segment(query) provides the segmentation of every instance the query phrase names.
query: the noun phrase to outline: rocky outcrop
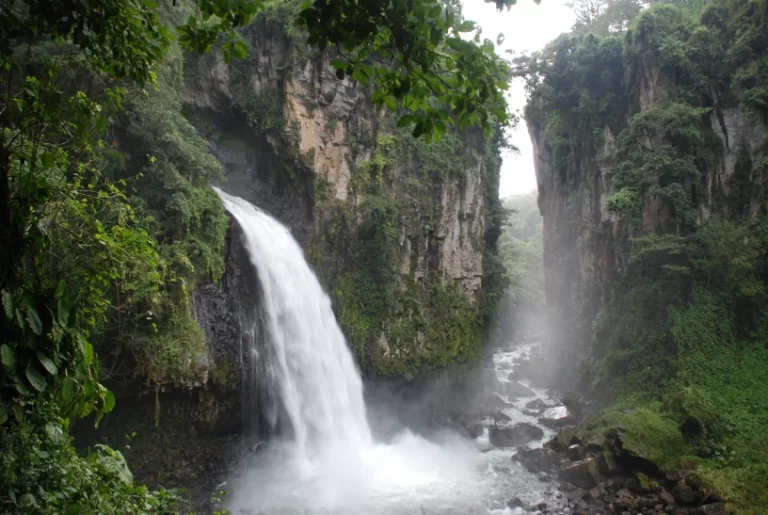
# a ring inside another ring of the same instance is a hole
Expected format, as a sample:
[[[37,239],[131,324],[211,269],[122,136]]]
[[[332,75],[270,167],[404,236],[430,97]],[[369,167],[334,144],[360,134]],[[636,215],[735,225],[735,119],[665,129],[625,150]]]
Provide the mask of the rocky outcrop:
[[[479,133],[450,134],[433,147],[414,140],[406,130],[395,128],[395,115],[376,111],[368,97],[368,91],[348,79],[339,80],[329,62],[333,54],[313,52],[276,22],[258,20],[243,33],[252,50],[247,60],[226,66],[221,55],[189,56],[183,98],[188,117],[210,139],[212,152],[226,168],[222,189],[251,201],[289,226],[335,302],[335,310],[365,373],[407,375],[460,360],[476,353],[480,334],[470,325],[437,332],[441,321],[461,316],[479,320],[489,185],[497,184],[498,164],[494,150]],[[196,304],[211,305],[218,303],[207,299],[221,294],[204,288],[195,293]],[[209,338],[218,339],[216,325],[206,324]]]
[[[582,106],[578,101],[552,100],[545,88],[535,92],[527,109],[527,120],[534,151],[534,162],[539,194],[538,203],[543,219],[545,287],[550,323],[546,338],[554,347],[569,353],[558,361],[570,363],[565,373],[554,374],[561,384],[573,384],[577,361],[589,358],[589,347],[600,309],[614,305],[620,296],[620,286],[628,274],[631,238],[651,234],[687,235],[715,216],[733,220],[766,212],[765,181],[765,116],[735,101],[736,93],[710,76],[705,90],[662,64],[665,58],[655,39],[629,35],[623,43],[625,55],[615,62],[586,55],[593,41],[583,43],[585,65],[590,70],[585,77],[574,71],[562,71],[553,98],[595,94]],[[618,69],[629,77],[629,84],[597,93],[587,82],[590,74],[613,73]],[[641,24],[647,33],[673,30],[654,18],[675,19],[676,11],[658,9]],[[637,202],[637,212],[621,214],[607,204],[629,184],[628,192],[636,197],[619,199],[628,202]],[[674,123],[693,134],[690,146],[676,141]],[[712,72],[702,63],[694,62],[702,76]],[[682,177],[687,162],[690,166],[688,176]],[[665,192],[672,182],[680,188]],[[628,146],[626,137],[636,138]],[[681,118],[690,112],[690,121]]]
[[[620,439],[616,435],[621,431],[617,428],[607,431],[611,438],[602,433],[591,439],[588,446],[574,428],[567,428],[540,448],[519,447],[512,460],[518,462],[530,472],[542,474],[542,478],[557,477],[559,494],[556,498],[565,502],[566,513],[609,514],[640,513],[650,515],[661,514],[690,515],[727,513],[725,500],[707,487],[696,473],[688,471],[677,471],[665,475],[658,472],[649,475],[637,469],[637,462],[625,461]],[[523,507],[521,503],[511,499],[509,507]],[[572,448],[579,445],[581,452],[573,456]]]

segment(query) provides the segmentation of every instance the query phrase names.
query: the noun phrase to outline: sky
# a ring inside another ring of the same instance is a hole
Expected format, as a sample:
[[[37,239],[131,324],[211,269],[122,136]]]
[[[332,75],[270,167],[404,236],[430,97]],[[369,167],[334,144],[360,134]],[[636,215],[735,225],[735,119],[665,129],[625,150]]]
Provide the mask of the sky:
[[[495,42],[498,34],[503,33],[505,37],[504,42],[496,48],[500,56],[513,57],[503,51],[509,49],[517,53],[538,50],[562,33],[569,31],[574,22],[574,15],[564,4],[565,0],[542,0],[540,5],[536,5],[534,0],[521,0],[509,10],[498,12],[495,7],[495,2],[487,3],[482,0],[463,0],[463,13],[465,18],[477,22],[483,29],[482,36]],[[510,142],[520,150],[519,154],[505,153],[501,172],[500,197],[505,197],[517,193],[526,193],[536,188],[536,183],[533,162],[533,151],[525,124],[523,120],[511,135]],[[522,81],[516,79],[510,90],[509,106],[512,111],[522,113],[525,103],[525,95]]]

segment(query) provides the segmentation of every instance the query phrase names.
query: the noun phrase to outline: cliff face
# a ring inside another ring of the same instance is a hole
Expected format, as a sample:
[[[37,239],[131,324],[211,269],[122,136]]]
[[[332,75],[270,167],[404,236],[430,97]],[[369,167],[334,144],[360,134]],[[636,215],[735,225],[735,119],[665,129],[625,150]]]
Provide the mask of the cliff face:
[[[745,100],[756,92],[729,80],[736,71],[712,66],[712,60],[731,54],[731,66],[740,70],[746,69],[763,46],[735,41],[735,26],[748,18],[735,18],[746,3],[731,2],[739,8],[711,7],[698,24],[676,9],[664,5],[645,13],[626,36],[607,38],[588,37],[580,39],[564,37],[549,46],[541,63],[544,78],[535,86],[526,114],[534,150],[540,210],[543,217],[545,282],[551,332],[546,338],[571,362],[597,359],[589,350],[601,345],[596,340],[600,311],[614,307],[626,292],[634,238],[650,235],[690,236],[714,218],[734,221],[766,214],[765,164],[766,150],[764,111]],[[687,49],[680,54],[670,55],[671,41]],[[561,376],[570,385],[575,379],[575,366],[567,366],[573,374]],[[749,53],[738,45],[754,45]]]
[[[413,139],[409,132],[396,128],[394,115],[376,112],[366,90],[346,79],[338,80],[329,62],[333,55],[313,52],[277,22],[260,20],[244,31],[251,50],[246,61],[225,65],[220,54],[187,57],[183,95],[185,114],[209,140],[213,153],[226,169],[222,189],[247,199],[285,223],[302,246],[332,298],[338,317],[364,371],[373,375],[410,374],[468,358],[478,351],[481,338],[483,267],[489,213],[487,199],[496,204],[499,164],[497,150],[478,133],[449,134],[433,146]],[[197,306],[211,306],[219,292],[208,285],[194,294]],[[203,323],[210,341],[223,341],[218,326],[227,322],[220,315],[218,323]],[[233,274],[243,273],[230,255],[225,288]]]

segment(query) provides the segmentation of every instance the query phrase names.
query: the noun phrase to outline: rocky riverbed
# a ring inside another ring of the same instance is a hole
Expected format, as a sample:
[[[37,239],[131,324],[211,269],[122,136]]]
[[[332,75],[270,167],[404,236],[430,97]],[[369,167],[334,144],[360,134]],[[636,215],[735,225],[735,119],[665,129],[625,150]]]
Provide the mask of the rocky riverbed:
[[[476,400],[458,420],[470,437],[474,437],[479,445],[495,449],[509,449],[512,461],[520,465],[546,487],[535,492],[512,492],[503,509],[489,511],[493,513],[533,513],[557,515],[599,515],[725,515],[725,500],[715,492],[709,491],[695,471],[695,463],[688,463],[688,470],[677,470],[662,474],[658,467],[627,443],[627,436],[621,422],[586,439],[577,426],[580,421],[578,403],[571,399],[567,408],[558,394],[544,389],[537,371],[539,344],[520,344],[507,348],[497,349],[493,356],[493,374]]]
[[[301,478],[286,468],[279,442],[269,443],[248,454],[245,465],[230,477],[224,489],[234,492],[233,513],[268,515],[371,513],[384,515],[477,514],[510,515],[528,513],[544,515],[725,515],[724,499],[706,489],[693,468],[662,474],[654,464],[633,450],[621,425],[587,437],[578,429],[582,410],[577,402],[547,389],[538,373],[539,344],[521,343],[496,350],[481,374],[481,387],[438,404],[447,409],[425,408],[423,400],[398,398],[391,404],[402,413],[411,405],[426,413],[431,430],[409,423],[410,429],[394,429],[363,457],[364,472],[336,481],[337,465],[320,475]],[[398,426],[393,411],[371,424],[378,427],[386,420]]]

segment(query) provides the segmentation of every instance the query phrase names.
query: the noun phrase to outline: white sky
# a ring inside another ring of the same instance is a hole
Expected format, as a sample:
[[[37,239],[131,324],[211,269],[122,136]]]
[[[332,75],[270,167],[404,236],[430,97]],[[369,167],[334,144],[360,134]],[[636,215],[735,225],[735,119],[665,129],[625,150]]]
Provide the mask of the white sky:
[[[504,57],[513,58],[504,52],[508,49],[518,52],[538,50],[562,33],[569,31],[574,22],[573,14],[564,4],[564,0],[542,0],[540,5],[536,5],[534,0],[519,0],[509,11],[505,10],[500,13],[496,11],[495,3],[486,3],[482,0],[463,0],[463,13],[465,18],[476,22],[483,27],[482,36],[495,42],[498,34],[503,32],[505,39],[501,46],[497,46],[497,52]],[[505,153],[501,173],[500,194],[502,198],[515,193],[524,193],[536,188],[536,183],[533,165],[533,151],[525,124],[522,120],[519,126],[511,135],[510,142],[521,150],[519,154]],[[518,80],[511,86],[509,103],[512,111],[522,113],[525,103],[525,95],[522,82]]]

